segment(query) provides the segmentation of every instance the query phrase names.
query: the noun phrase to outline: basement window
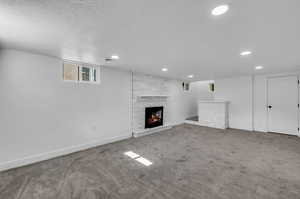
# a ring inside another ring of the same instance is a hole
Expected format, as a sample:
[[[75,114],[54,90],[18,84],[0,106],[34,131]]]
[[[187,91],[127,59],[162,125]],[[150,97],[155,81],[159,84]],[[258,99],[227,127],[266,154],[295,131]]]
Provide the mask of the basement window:
[[[183,82],[182,85],[184,91],[190,91],[190,83]]]
[[[64,63],[63,66],[63,77],[65,81],[68,81],[80,83],[94,83],[99,84],[100,82],[100,68],[99,66],[95,66],[83,64],[69,63]]]
[[[214,92],[215,90],[215,84],[213,83],[209,83],[209,90],[210,92]]]

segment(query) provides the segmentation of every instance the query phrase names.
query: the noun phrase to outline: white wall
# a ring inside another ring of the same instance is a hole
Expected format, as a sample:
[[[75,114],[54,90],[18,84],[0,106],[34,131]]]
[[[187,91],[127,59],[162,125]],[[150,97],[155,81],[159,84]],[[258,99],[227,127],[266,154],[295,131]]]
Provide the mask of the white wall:
[[[270,77],[282,76],[287,75],[299,75],[299,71],[294,73],[268,74],[242,77],[223,79],[219,79],[215,80],[215,85],[216,89],[215,94],[215,98],[220,98],[225,99],[230,101],[229,110],[229,125],[231,128],[235,128],[248,130],[252,130],[264,132],[268,132],[267,123],[267,83],[267,79]]]
[[[229,127],[234,128],[248,130],[252,130],[252,76],[241,77],[224,79],[219,79],[215,80],[215,99],[224,99],[230,101],[229,106]]]
[[[3,170],[35,162],[114,141],[131,137],[133,129],[131,129],[132,99],[132,75],[128,72],[101,67],[101,85],[64,82],[62,78],[62,61],[58,59],[36,54],[13,50],[1,50],[0,55],[0,124],[1,128],[0,135],[0,170]],[[150,76],[140,75],[141,79],[138,85],[142,85],[137,94],[165,94],[171,96],[167,99],[168,109],[168,125],[182,123],[186,118],[197,115],[197,98],[203,96],[201,89],[209,94],[203,85],[199,87],[191,85],[191,92],[185,92],[182,88],[182,81],[151,77],[154,81],[148,81]]]
[[[209,85],[210,83],[214,83],[214,81],[196,81],[198,82],[194,82],[190,83],[190,85],[191,91],[193,95],[196,100],[210,100],[214,98],[214,92],[209,91]]]
[[[1,50],[0,55],[0,151],[0,170],[14,167],[49,158],[121,139],[130,137],[132,132],[131,125],[131,113],[132,81],[131,73],[102,67],[101,72],[101,85],[68,83],[62,80],[62,61],[55,58],[13,50]],[[266,108],[266,80],[269,75],[249,76],[215,80],[215,93],[209,93],[208,88],[208,82],[196,82],[191,84],[191,92],[182,91],[182,82],[178,80],[172,80],[154,77],[155,81],[148,81],[150,76],[139,75],[141,79],[139,92],[134,95],[151,94],[163,94],[171,96],[167,99],[169,116],[168,121],[169,125],[183,122],[186,118],[197,115],[197,100],[202,99],[225,99],[230,101],[229,112],[229,124],[231,128],[262,131],[267,131],[266,122],[267,117]]]
[[[278,76],[282,77],[283,76],[296,75],[300,76],[300,72],[296,72],[292,73],[288,73],[272,74],[258,75],[254,76],[254,97],[253,99],[254,103],[254,107],[253,111],[254,119],[253,124],[254,122],[254,130],[258,131],[267,132],[268,130],[268,126],[267,122],[268,116],[267,117],[268,113],[267,104],[268,106],[267,97],[267,82],[268,78],[273,77],[271,78]]]
[[[182,82],[183,81],[173,80],[169,80],[168,82],[168,86],[170,98],[168,99],[170,114],[170,122],[174,124],[182,123],[188,118],[197,115],[197,109],[194,108],[194,104],[196,104],[196,102],[193,95],[193,92],[189,91],[183,91]]]
[[[190,104],[190,108],[195,111],[193,111],[193,116],[197,116],[198,114],[198,101],[201,100],[210,100],[214,99],[214,92],[209,91],[209,84],[215,82],[213,81],[196,81],[198,82],[194,82],[190,83],[190,91],[192,96],[193,96],[191,101]]]
[[[12,50],[2,50],[0,56],[0,125],[1,129],[0,134],[0,170],[32,162],[41,159],[52,157],[66,153],[120,139],[126,138],[131,136],[131,75],[129,72],[123,72],[102,67],[101,72],[101,84],[99,85],[68,83],[62,80],[62,61],[54,58]]]

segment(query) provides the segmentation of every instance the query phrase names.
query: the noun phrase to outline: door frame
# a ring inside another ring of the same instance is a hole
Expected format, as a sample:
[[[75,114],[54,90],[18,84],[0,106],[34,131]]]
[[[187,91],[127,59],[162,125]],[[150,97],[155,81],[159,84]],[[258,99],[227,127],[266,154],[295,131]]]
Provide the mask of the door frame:
[[[272,79],[280,78],[285,77],[296,77],[298,82],[296,82],[297,86],[297,100],[299,105],[299,74],[290,74],[288,75],[283,75],[267,76],[266,79],[266,102],[265,106],[266,110],[266,127],[267,132],[270,132],[269,123],[269,115],[270,113],[268,108],[269,102],[269,80]],[[300,126],[298,125],[300,125],[299,118],[300,120],[300,115],[299,113],[300,109],[298,108],[297,114],[297,118],[298,128],[299,130]],[[298,129],[298,136],[300,137],[300,132]]]

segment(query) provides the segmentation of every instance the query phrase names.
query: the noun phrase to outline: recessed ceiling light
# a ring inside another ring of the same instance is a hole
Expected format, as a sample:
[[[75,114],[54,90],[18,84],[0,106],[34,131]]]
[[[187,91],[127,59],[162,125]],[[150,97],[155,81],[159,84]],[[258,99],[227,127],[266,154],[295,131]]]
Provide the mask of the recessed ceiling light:
[[[168,70],[168,68],[162,68],[163,73],[164,72],[167,72]]]
[[[211,14],[216,16],[224,14],[229,10],[229,6],[227,5],[221,5],[217,7],[212,10]]]
[[[188,75],[188,78],[194,78],[194,75]]]
[[[252,52],[250,51],[244,51],[239,54],[242,56],[247,56],[252,54]]]
[[[118,55],[113,55],[112,54],[111,59],[116,60],[120,59]]]
[[[255,68],[256,70],[260,70],[264,68],[263,66],[256,66]]]

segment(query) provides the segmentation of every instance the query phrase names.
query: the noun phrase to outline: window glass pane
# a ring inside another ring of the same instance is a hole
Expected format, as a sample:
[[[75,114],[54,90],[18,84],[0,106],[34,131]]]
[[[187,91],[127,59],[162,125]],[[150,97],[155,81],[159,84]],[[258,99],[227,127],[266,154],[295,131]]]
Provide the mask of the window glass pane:
[[[82,81],[90,81],[90,68],[86,67],[82,67],[81,69]]]
[[[189,91],[189,85],[190,87],[189,83],[186,83],[185,86],[185,90],[188,91]]]
[[[214,93],[215,87],[214,83],[210,83],[209,85],[209,89],[212,93],[213,91]]]
[[[64,63],[63,68],[63,76],[64,80],[68,80],[77,81],[78,79],[78,68],[76,64],[72,64]]]
[[[94,79],[93,79],[96,83],[97,79],[97,73],[95,67],[93,70],[94,72],[93,77],[94,75]]]

